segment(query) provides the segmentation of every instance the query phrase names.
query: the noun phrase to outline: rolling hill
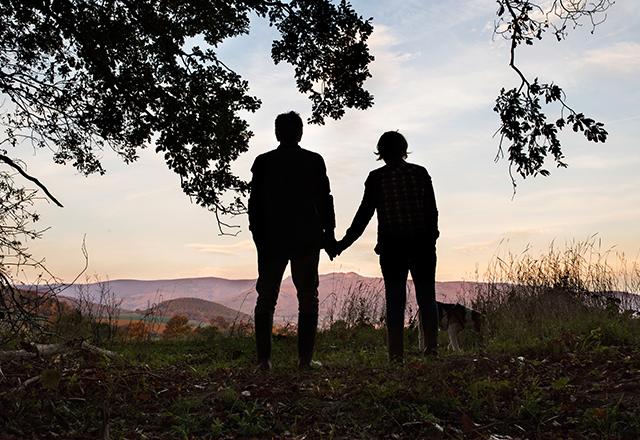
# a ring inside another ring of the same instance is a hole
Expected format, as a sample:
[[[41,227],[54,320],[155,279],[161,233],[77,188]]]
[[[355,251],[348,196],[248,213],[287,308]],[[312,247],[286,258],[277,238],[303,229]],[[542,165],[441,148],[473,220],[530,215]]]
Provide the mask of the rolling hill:
[[[123,300],[121,308],[142,311],[155,304],[182,298],[205,300],[215,303],[251,316],[256,299],[255,279],[232,280],[212,277],[163,280],[136,280],[126,279],[109,281],[109,287]],[[319,285],[320,313],[322,318],[334,301],[340,302],[349,295],[359,294],[368,295],[383,295],[383,282],[381,278],[362,276],[356,273],[332,273],[320,275]],[[283,280],[275,317],[281,320],[292,320],[297,314],[296,289],[290,276]],[[474,283],[457,281],[435,283],[439,301],[454,302],[466,297]],[[99,287],[97,284],[88,284],[89,291],[97,291]],[[74,296],[75,289],[71,288],[65,291],[65,295]],[[411,280],[408,287],[411,292],[413,286]],[[409,300],[414,295],[409,294]],[[179,302],[175,307],[180,307]]]
[[[225,320],[234,319],[237,315],[242,321],[252,315],[257,296],[254,279],[244,279],[234,280],[212,277],[159,280],[136,280],[126,279],[109,281],[109,287],[122,301],[121,308],[123,312],[132,311],[134,315],[143,314],[152,304],[163,304],[166,310],[162,314],[169,317],[178,314],[186,314],[192,321],[209,322],[214,316],[222,316]],[[319,282],[320,318],[325,318],[333,307],[338,306],[351,296],[384,298],[384,284],[382,279],[377,277],[366,277],[353,272],[345,273],[340,272],[320,275]],[[462,281],[436,282],[437,299],[444,302],[468,302],[474,295],[473,290],[479,283]],[[291,277],[286,277],[282,283],[275,316],[277,321],[294,321],[297,315],[297,303],[296,290]],[[631,310],[640,311],[640,296],[624,292],[611,292],[610,294],[620,298]],[[73,298],[80,286],[73,286],[65,290],[64,295]],[[408,303],[414,302],[413,283],[408,281]],[[86,285],[89,292],[97,293],[101,287],[95,283]]]
[[[165,316],[186,315],[190,320],[204,323],[208,323],[213,319],[221,318],[228,322],[238,322],[251,320],[251,316],[230,308],[218,303],[197,298],[179,298],[161,302],[157,305],[160,315]]]

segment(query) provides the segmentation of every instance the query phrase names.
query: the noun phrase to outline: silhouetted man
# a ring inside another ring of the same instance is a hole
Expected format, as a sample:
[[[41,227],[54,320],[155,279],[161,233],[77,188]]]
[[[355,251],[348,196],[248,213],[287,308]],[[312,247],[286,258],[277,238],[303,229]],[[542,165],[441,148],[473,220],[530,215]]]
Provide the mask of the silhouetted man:
[[[318,154],[299,147],[303,131],[302,120],[296,112],[290,112],[277,116],[275,123],[275,133],[280,145],[275,149],[257,157],[253,165],[249,211],[250,228],[258,253],[258,278],[256,288],[258,295],[255,311],[255,328],[258,363],[262,369],[270,369],[273,316],[286,264],[291,261],[291,276],[297,291],[299,309],[298,322],[298,345],[299,367],[304,368],[311,366],[318,319],[318,266],[320,249],[326,245],[330,248],[335,247],[335,216],[330,187],[323,158]]]
[[[378,221],[378,242],[375,250],[380,256],[380,263],[385,285],[388,348],[390,360],[403,362],[403,336],[407,277],[410,270],[414,282],[416,297],[425,333],[425,354],[437,354],[438,317],[435,295],[436,241],[439,236],[437,223],[438,213],[431,179],[426,169],[421,166],[406,162],[408,142],[400,133],[391,131],[383,134],[378,141],[377,150],[378,159],[385,162],[384,166],[371,172],[366,180],[364,195],[360,206],[346,235],[336,246],[335,253],[341,253],[361,236],[376,210]]]

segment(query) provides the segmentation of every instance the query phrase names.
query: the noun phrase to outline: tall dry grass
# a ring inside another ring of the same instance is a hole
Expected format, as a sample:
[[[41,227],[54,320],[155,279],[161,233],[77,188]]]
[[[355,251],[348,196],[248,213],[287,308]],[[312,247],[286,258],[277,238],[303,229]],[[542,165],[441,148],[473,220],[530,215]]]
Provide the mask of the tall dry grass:
[[[346,329],[365,326],[379,327],[384,320],[386,310],[385,305],[384,286],[383,282],[360,282],[345,286],[338,283],[332,287],[333,292],[325,300],[325,304],[321,304],[325,311],[322,326],[328,328],[340,326]]]
[[[486,315],[485,330],[489,346],[500,349],[523,349],[543,346],[551,341],[567,343],[565,349],[571,349],[587,338],[595,339],[592,344],[640,345],[640,320],[636,319],[640,306],[640,267],[637,261],[628,260],[624,255],[603,247],[601,240],[594,236],[582,241],[571,241],[562,246],[552,243],[546,251],[535,256],[529,247],[520,253],[506,252],[503,256],[498,252],[489,265],[482,282],[474,284],[472,306]]]

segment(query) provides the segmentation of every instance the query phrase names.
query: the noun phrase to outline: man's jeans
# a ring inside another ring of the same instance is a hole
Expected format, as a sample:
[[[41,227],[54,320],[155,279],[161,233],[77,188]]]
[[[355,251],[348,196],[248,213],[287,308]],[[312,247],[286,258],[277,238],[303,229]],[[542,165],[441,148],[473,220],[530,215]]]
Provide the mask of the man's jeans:
[[[305,255],[295,256],[289,256],[263,250],[258,250],[258,277],[256,288],[258,295],[255,310],[257,352],[259,361],[268,360],[271,354],[271,334],[273,317],[284,272],[289,261],[291,262],[291,276],[297,292],[299,314],[298,319],[298,347],[300,360],[304,362],[310,362],[313,350],[318,319],[318,292],[319,278],[318,274],[319,250],[313,251]]]
[[[435,280],[436,258],[435,247],[412,247],[385,248],[380,257],[380,263],[385,285],[386,307],[387,307],[386,316],[388,335],[388,344],[390,360],[401,360],[403,356],[403,345],[404,321],[406,301],[406,286],[409,270],[411,273],[415,288],[416,298],[422,320],[425,337],[425,354],[435,354],[437,350],[438,320],[437,307],[435,295]]]

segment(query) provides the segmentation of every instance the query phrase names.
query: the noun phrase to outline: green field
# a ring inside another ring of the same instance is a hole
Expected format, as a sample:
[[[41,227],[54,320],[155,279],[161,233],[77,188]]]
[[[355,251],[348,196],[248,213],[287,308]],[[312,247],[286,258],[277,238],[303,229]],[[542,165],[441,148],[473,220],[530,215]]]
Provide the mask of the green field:
[[[319,335],[317,357],[325,366],[315,371],[299,372],[295,367],[295,336],[278,336],[274,342],[274,369],[270,372],[255,372],[252,336],[203,334],[188,340],[117,344],[110,347],[124,356],[120,361],[93,356],[62,355],[55,362],[3,363],[4,377],[0,384],[0,430],[3,438],[103,438],[107,428],[110,438],[403,438],[489,438],[492,434],[517,438],[639,438],[640,432],[640,339],[636,339],[637,321],[612,320],[596,314],[590,324],[597,326],[583,331],[576,321],[541,341],[534,337],[525,343],[516,335],[494,335],[480,344],[475,334],[465,334],[465,345],[471,349],[461,354],[445,352],[437,359],[424,359],[417,354],[415,332],[407,332],[408,355],[404,367],[387,364],[383,330],[365,327],[327,331]],[[19,382],[39,374],[48,379],[20,389]]]
[[[119,315],[119,321],[136,321],[153,322],[161,324],[166,324],[170,320],[172,316],[146,316],[141,314],[130,312],[132,313],[123,313]],[[193,320],[189,320],[189,324],[195,327],[210,325],[204,322]]]

